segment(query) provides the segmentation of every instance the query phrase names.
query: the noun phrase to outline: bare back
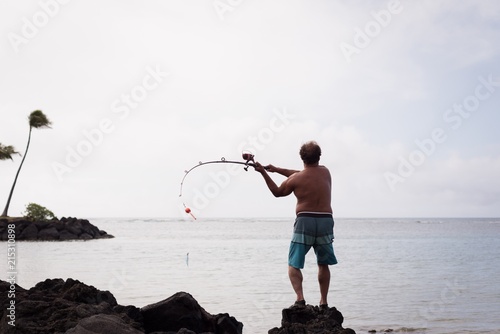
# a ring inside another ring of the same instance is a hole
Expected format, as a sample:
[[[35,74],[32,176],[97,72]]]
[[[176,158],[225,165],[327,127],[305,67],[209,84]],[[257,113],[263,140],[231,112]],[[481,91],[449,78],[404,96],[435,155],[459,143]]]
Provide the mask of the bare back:
[[[296,213],[307,211],[312,212],[324,212],[333,213],[331,206],[331,198],[332,184],[330,172],[325,166],[306,166],[303,170],[293,174],[289,177],[289,181],[293,189],[294,194],[297,198]]]

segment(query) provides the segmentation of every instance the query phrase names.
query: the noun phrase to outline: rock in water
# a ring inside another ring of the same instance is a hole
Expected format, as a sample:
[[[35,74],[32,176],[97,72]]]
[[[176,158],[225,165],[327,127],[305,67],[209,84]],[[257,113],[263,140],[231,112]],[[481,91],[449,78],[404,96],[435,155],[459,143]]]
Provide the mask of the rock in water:
[[[114,237],[95,226],[85,219],[69,218],[63,217],[59,220],[55,219],[49,220],[32,221],[29,219],[21,217],[2,217],[0,220],[0,241],[7,241],[9,226],[14,226],[15,231],[16,241],[31,240],[50,241],[84,240],[110,238]]]
[[[282,310],[282,320],[280,328],[274,328],[268,331],[268,334],[355,334],[355,331],[349,328],[345,329],[342,327],[343,319],[342,313],[334,307],[324,309],[319,307],[310,305],[304,306],[293,306]]]

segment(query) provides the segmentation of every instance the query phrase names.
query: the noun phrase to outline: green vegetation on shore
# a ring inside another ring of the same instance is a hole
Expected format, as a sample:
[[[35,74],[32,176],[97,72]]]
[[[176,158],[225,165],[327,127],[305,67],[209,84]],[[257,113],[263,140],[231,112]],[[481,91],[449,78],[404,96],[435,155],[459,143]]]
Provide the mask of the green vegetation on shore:
[[[44,220],[57,219],[53,212],[42,206],[38,204],[34,203],[30,203],[26,206],[26,210],[23,213],[24,217],[35,221]]]

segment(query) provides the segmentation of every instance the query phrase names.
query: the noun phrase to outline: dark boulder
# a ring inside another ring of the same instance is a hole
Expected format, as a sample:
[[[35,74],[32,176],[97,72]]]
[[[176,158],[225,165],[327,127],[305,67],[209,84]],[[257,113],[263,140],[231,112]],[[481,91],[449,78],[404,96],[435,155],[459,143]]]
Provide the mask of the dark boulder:
[[[87,233],[82,233],[81,235],[80,233],[79,239],[82,240],[90,240],[94,238],[89,234]]]
[[[34,240],[38,239],[38,227],[33,224],[28,224],[23,230],[19,236],[19,240]]]
[[[61,222],[54,218],[54,219],[50,221],[51,225],[51,226],[55,227],[58,231],[66,231],[66,229],[65,224],[61,223]]]
[[[74,240],[78,239],[78,235],[76,235],[67,230],[61,230],[59,234],[59,240],[63,241],[70,240]]]
[[[161,332],[174,332],[176,333],[182,329],[186,329],[198,333],[209,333],[242,334],[243,324],[226,314],[212,315],[205,311],[191,295],[185,292],[179,292],[170,297],[157,303],[146,306],[141,309],[144,321],[144,325],[146,333]]]
[[[41,240],[58,240],[59,238],[59,231],[54,227],[50,227],[42,229],[38,233],[38,239]]]
[[[84,319],[79,322],[77,326],[67,331],[65,334],[143,334],[144,332],[130,326],[123,320],[115,315],[107,315],[97,314]]]
[[[118,305],[116,300],[114,296],[108,291],[103,291],[99,290],[92,286],[89,286],[78,281],[70,278],[63,284],[59,291],[61,298],[71,301],[79,303],[94,305],[98,305],[104,302],[112,306]]]
[[[88,220],[81,220],[82,228],[84,232],[92,236],[92,238],[100,236],[99,229],[95,226],[91,224]]]
[[[355,334],[354,330],[348,328],[344,329],[342,325],[344,319],[342,315],[335,307],[327,308],[320,308],[316,306],[309,305],[305,306],[294,306],[282,310],[282,323],[280,328],[274,328],[268,331],[268,334]]]

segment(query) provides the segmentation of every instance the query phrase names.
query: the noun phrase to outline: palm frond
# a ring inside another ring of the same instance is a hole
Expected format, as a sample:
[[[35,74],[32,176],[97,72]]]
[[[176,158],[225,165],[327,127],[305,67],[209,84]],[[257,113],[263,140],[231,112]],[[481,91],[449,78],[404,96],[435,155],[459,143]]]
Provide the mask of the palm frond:
[[[20,154],[20,153],[14,150],[16,149],[12,146],[4,146],[4,145],[0,143],[0,160],[5,160],[9,159],[13,160],[12,155],[17,154],[21,155]]]
[[[35,128],[50,128],[51,122],[44,113],[40,110],[36,110],[31,113],[29,117],[29,121],[30,127]]]

